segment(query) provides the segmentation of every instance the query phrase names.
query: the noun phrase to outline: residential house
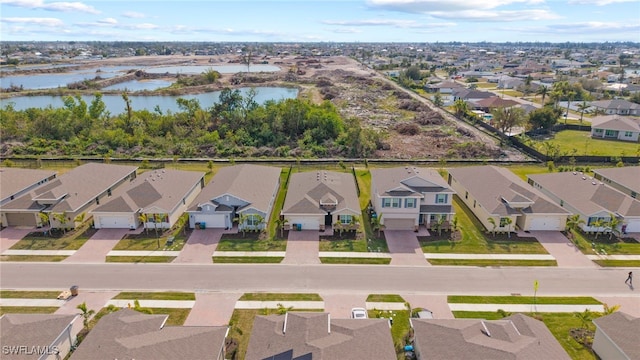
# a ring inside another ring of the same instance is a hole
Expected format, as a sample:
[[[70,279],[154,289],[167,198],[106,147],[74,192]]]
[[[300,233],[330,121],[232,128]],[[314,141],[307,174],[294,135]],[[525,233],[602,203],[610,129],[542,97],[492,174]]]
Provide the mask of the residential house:
[[[382,360],[393,360],[397,358],[391,333],[389,321],[385,319],[332,319],[329,313],[307,312],[289,312],[283,315],[256,316],[254,322],[246,353],[245,360],[252,360],[276,359],[281,360],[307,359],[320,360],[338,359],[361,360],[377,359]]]
[[[463,88],[461,89],[455,89],[453,92],[454,101],[460,99],[469,102],[473,102],[495,96],[493,93],[484,91]]]
[[[626,167],[606,168],[592,170],[595,178],[601,181],[634,198],[638,198],[638,194],[640,194],[640,171],[640,167],[636,166],[630,166]]]
[[[45,170],[40,170],[17,168],[0,168],[0,206],[1,206],[23,195],[39,186],[55,179],[57,173],[55,171]]]
[[[49,225],[54,228],[73,228],[80,223],[76,221],[76,217],[82,214],[87,214],[93,209],[119,193],[128,182],[136,178],[137,167],[133,166],[95,163],[88,163],[77,167],[54,179],[3,205],[0,211],[4,223],[10,226],[46,226],[38,213],[43,212],[49,214]],[[63,220],[61,214],[65,215]]]
[[[98,229],[103,228],[118,228],[135,229],[142,224],[145,228],[158,229],[167,229],[172,227],[199,193],[204,186],[204,172],[184,171],[169,169],[157,169],[140,174],[136,179],[128,183],[122,193],[90,211],[94,218],[94,227]]]
[[[420,225],[431,227],[439,222],[440,226],[449,223],[455,212],[452,205],[454,192],[437,171],[427,168],[405,167],[398,167],[394,168],[383,168],[371,170],[371,200],[373,208],[386,230],[417,230]]]
[[[593,351],[597,354],[599,359],[606,360],[625,360],[640,359],[640,342],[638,342],[638,329],[640,329],[640,318],[618,311],[606,316],[600,317],[592,321],[596,328],[592,346]]]
[[[355,217],[359,217],[361,213],[355,180],[352,174],[327,171],[314,171],[310,172],[296,173],[291,175],[282,214],[287,221],[289,226],[298,227],[302,230],[324,230],[326,226],[330,226],[338,222],[342,225],[351,225]]]
[[[510,77],[505,77],[500,80],[499,81],[497,87],[499,89],[516,89],[522,85],[524,85],[525,81],[521,79]]]
[[[585,174],[578,172],[563,172],[544,174],[530,175],[528,182],[534,187],[548,196],[561,206],[574,214],[579,214],[584,223],[580,226],[584,232],[601,232],[615,230],[625,233],[640,232],[640,201],[633,198]],[[620,225],[615,229],[608,229],[605,223],[610,222],[612,213],[620,221]]]
[[[640,120],[634,118],[616,115],[594,117],[591,121],[591,136],[594,138],[608,139],[637,142],[640,136]]]
[[[504,99],[497,96],[493,96],[488,98],[478,100],[470,102],[470,104],[474,109],[483,111],[489,113],[493,110],[499,108],[506,108],[513,107],[520,104],[520,103],[514,100],[508,99]]]
[[[438,92],[442,94],[451,94],[457,89],[461,89],[466,88],[457,82],[451,80],[447,80],[434,84],[429,84],[425,85],[425,91],[430,92]]]
[[[49,360],[64,359],[76,343],[77,334],[82,327],[82,322],[79,315],[33,314],[5,314],[0,317],[0,344],[2,344],[2,360],[9,360],[28,359]]]
[[[524,181],[507,169],[490,165],[486,166],[472,166],[449,169],[448,183],[483,225],[490,231],[508,232],[513,231],[516,227],[524,231],[543,230],[553,230],[560,231],[564,229],[569,212],[555,203],[538,190],[530,186]],[[495,227],[491,222],[495,222]]]
[[[614,99],[610,100],[604,100],[594,101],[590,102],[591,107],[605,112],[606,115],[640,115],[640,105],[623,99]]]
[[[189,224],[191,228],[231,228],[235,218],[242,218],[242,222],[238,224],[239,229],[247,228],[251,229],[264,228],[269,220],[278,191],[280,183],[281,168],[258,165],[245,164],[221,168],[215,175],[210,183],[204,188],[200,194],[190,205],[187,211],[189,215]]]
[[[410,319],[414,334],[414,351],[418,360],[481,359],[504,360],[516,359],[521,360],[534,360],[543,359],[566,360],[571,359],[543,322],[521,314],[514,314],[499,320],[467,319]]]
[[[153,359],[157,360],[190,359],[202,359],[223,360],[225,355],[225,338],[228,332],[228,326],[165,326],[168,315],[149,315],[130,309],[122,309],[102,317],[70,357],[71,360],[116,359]]]

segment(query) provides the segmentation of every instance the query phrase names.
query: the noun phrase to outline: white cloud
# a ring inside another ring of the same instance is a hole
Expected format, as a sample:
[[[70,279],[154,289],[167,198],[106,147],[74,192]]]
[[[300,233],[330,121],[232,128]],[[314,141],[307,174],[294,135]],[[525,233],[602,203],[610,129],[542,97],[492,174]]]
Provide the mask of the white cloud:
[[[568,3],[574,5],[592,5],[603,6],[612,4],[616,3],[637,2],[639,1],[637,0],[569,0]]]
[[[352,34],[361,33],[362,31],[358,29],[350,28],[337,28],[339,29],[334,29],[328,30],[335,33],[344,34]]]
[[[396,11],[414,13],[428,13],[436,11],[442,11],[486,10],[493,9],[502,6],[517,4],[534,5],[544,3],[544,0],[449,0],[445,1],[439,0],[368,0],[367,4],[372,7]]]
[[[552,20],[562,18],[558,15],[546,10],[540,10],[532,9],[530,10],[513,10],[495,11],[469,10],[454,12],[432,12],[430,15],[437,18],[462,20],[478,22],[503,22],[526,21]]]
[[[131,11],[127,11],[123,13],[122,16],[128,18],[146,18],[147,16],[145,14],[137,12]]]
[[[328,20],[322,21],[323,24],[341,26],[392,26],[398,28],[427,28],[448,27],[455,26],[455,23],[420,23],[414,20],[406,20],[384,19],[368,19],[364,20],[350,20],[346,21],[334,20]]]
[[[101,13],[92,6],[79,2],[56,2],[46,3],[42,0],[0,0],[0,3],[12,6],[34,9],[39,9],[51,11],[68,12],[80,12],[93,14],[97,14]]]
[[[149,23],[140,23],[142,24],[129,25],[128,27],[132,29],[144,30],[157,29],[158,27],[157,25]]]
[[[55,18],[46,18],[24,17],[10,17],[8,18],[0,18],[1,23],[2,22],[16,24],[24,24],[37,25],[51,27],[59,27],[64,26],[64,22],[62,20]]]
[[[96,22],[103,24],[110,25],[114,25],[118,23],[118,21],[116,19],[112,18],[104,18],[106,19],[99,20]]]

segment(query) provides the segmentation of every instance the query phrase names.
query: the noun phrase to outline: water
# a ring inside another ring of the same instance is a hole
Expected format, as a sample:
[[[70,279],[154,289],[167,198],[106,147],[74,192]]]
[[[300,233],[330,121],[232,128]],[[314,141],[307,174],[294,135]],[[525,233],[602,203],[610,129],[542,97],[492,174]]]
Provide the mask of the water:
[[[126,90],[132,92],[144,90],[155,90],[166,87],[170,86],[173,82],[165,80],[157,79],[151,79],[149,80],[133,80],[120,83],[109,86],[102,88],[104,90]]]
[[[210,69],[216,70],[222,74],[231,74],[241,72],[247,72],[247,65],[196,65],[174,66],[156,67],[143,69],[148,73],[155,73],[162,74],[166,73],[175,74],[200,74]],[[276,72],[280,70],[279,66],[260,64],[252,64],[249,68],[249,72]]]
[[[141,110],[146,109],[153,112],[157,105],[165,114],[167,111],[178,112],[180,110],[176,102],[177,98],[192,99],[198,99],[202,108],[208,108],[215,104],[219,98],[220,91],[206,93],[177,96],[138,96],[130,95],[131,105],[134,110]],[[63,107],[63,101],[61,96],[21,96],[8,99],[4,99],[0,100],[0,106],[3,108],[11,102],[16,110],[24,110],[28,108]],[[270,100],[276,100],[297,98],[298,90],[294,88],[274,87],[255,87],[256,92],[255,101],[260,104]],[[113,115],[119,114],[125,112],[125,103],[120,95],[103,95],[103,100],[106,106],[106,110]],[[88,95],[82,95],[83,100],[89,105],[95,97]],[[248,92],[250,88],[239,88],[240,92],[243,96]]]
[[[0,78],[0,88],[7,88],[12,85],[21,86],[25,89],[47,89],[67,86],[67,84],[94,78],[98,76],[104,79],[122,75],[132,68],[128,66],[113,66],[111,67],[105,67],[77,70],[66,73],[52,73],[24,75],[11,75]]]

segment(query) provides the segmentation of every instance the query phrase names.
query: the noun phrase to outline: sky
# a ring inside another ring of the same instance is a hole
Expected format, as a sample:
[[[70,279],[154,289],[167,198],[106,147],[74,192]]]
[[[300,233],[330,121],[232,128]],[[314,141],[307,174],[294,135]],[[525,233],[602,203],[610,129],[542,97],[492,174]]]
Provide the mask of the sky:
[[[73,1],[41,0],[0,0],[0,41],[195,41],[218,42],[469,42],[608,42],[627,41],[640,42],[640,0],[346,0],[222,1],[218,0],[180,1],[147,0]]]

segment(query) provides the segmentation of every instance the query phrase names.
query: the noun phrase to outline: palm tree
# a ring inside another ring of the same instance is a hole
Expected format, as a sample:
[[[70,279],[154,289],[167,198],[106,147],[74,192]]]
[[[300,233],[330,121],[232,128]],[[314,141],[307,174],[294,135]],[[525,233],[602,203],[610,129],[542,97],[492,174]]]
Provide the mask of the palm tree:
[[[279,217],[275,220],[276,228],[277,228],[281,231],[280,232],[281,237],[284,237],[284,226],[289,222],[288,219],[287,219],[283,217]]]
[[[575,214],[573,215],[568,217],[566,223],[566,231],[570,231],[571,230],[576,231],[579,226],[585,223],[585,222],[582,218],[581,220],[580,214]]]
[[[254,229],[257,231],[261,231],[261,224],[262,226],[265,222],[265,218],[262,215],[258,214],[253,214],[254,220]]]
[[[451,235],[452,239],[454,238],[456,231],[457,233],[458,225],[458,218],[455,216],[454,216],[451,221]]]
[[[580,122],[582,125],[583,120],[583,116],[586,111],[590,108],[590,105],[585,101],[581,102],[583,103],[577,105],[577,107],[580,112]]]
[[[621,221],[619,217],[612,213],[610,213],[610,220],[607,224],[607,228],[609,228],[610,232],[609,236],[609,240],[611,240],[614,234],[614,233],[618,233],[618,227],[621,223]]]
[[[154,229],[157,237],[159,236],[158,233],[158,223],[161,222],[162,222],[163,218],[162,214],[154,213],[156,214],[153,214]]]
[[[360,218],[356,215],[352,215],[351,219],[349,224],[351,229],[355,230],[359,228],[360,222]]]
[[[461,99],[457,99],[454,103],[454,107],[455,113],[457,116],[461,116],[465,115],[468,111],[468,105],[465,101]]]
[[[443,224],[444,224],[445,218],[444,216],[438,216],[437,220],[436,220],[435,224],[434,224],[438,232],[439,236],[441,236]]]
[[[598,218],[597,220],[593,222],[591,226],[596,228],[595,233],[595,238],[596,240],[598,236],[601,231],[601,229],[607,225],[607,222],[602,219]]]
[[[570,104],[576,94],[576,92],[571,90],[565,93],[565,95],[567,98],[567,106],[565,114],[565,125],[566,125],[569,113]]]
[[[138,219],[142,224],[144,228],[146,234],[148,234],[148,228],[146,225],[149,219],[148,215],[145,213],[141,213],[138,215]]]
[[[542,105],[544,105],[546,96],[549,95],[549,89],[548,87],[543,85],[543,86],[538,87],[538,88],[536,91],[536,95],[541,95],[542,97]]]
[[[293,309],[293,306],[285,307],[283,304],[279,303],[277,305],[277,314],[280,315],[285,315],[285,314]]]
[[[590,324],[593,318],[593,313],[588,309],[586,309],[582,312],[576,312],[575,311],[574,316],[580,320],[583,329],[589,330],[590,328]]]
[[[246,228],[245,223],[248,218],[248,215],[243,213],[240,213],[236,218],[236,222],[237,220],[239,230],[241,230],[243,237],[245,236]]]
[[[55,220],[59,222],[60,226],[63,230],[63,234],[64,232],[66,234],[67,214],[66,210],[61,213],[53,213],[52,216],[53,216]]]
[[[495,237],[495,230],[497,226],[495,218],[491,217],[487,218],[488,222],[492,225],[492,229],[491,231],[494,237]]]
[[[620,305],[614,305],[610,307],[609,308],[608,304],[604,303],[603,305],[603,309],[602,316],[610,315],[611,314],[619,310],[620,309]]]
[[[377,217],[373,217],[369,220],[371,220],[371,226],[373,231],[377,231],[378,235],[379,238],[382,226],[381,222],[382,218],[382,214],[381,213],[376,216]]]
[[[84,302],[78,305],[75,307],[81,311],[81,315],[83,319],[83,324],[85,328],[87,328],[89,323],[90,318],[92,317],[95,312],[94,310],[89,310],[87,307],[86,302]]]
[[[86,213],[82,212],[84,213],[82,213],[78,215],[74,218],[74,223],[80,223],[80,224],[84,223],[85,217],[86,217]]]
[[[49,224],[50,219],[49,214],[43,212],[39,212],[38,215],[40,219],[42,226],[48,226]]]
[[[134,300],[134,305],[133,310],[143,313],[148,314],[153,314],[153,310],[149,308],[143,307],[142,308],[138,300],[136,300],[138,299]]]
[[[505,219],[504,217],[504,222],[507,227],[508,232],[508,236],[510,239],[511,227],[512,223],[513,225],[513,221],[510,217],[506,217]]]

